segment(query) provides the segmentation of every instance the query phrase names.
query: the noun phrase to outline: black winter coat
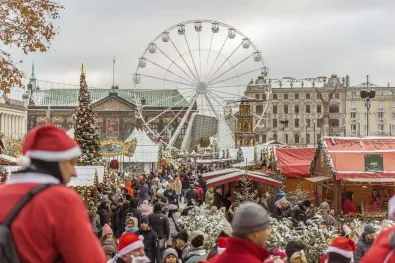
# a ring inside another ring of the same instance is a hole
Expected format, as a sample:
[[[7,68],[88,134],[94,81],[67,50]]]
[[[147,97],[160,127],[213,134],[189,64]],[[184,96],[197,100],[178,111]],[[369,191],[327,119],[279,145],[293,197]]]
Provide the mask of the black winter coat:
[[[189,180],[190,179],[184,179],[182,182],[182,189],[185,190],[190,188],[190,184],[191,184]]]
[[[292,208],[291,214],[292,220],[295,226],[299,224],[299,222],[301,222],[305,223],[308,218],[308,216],[303,206],[303,202],[299,202],[297,205]]]
[[[97,212],[100,217],[100,225],[103,227],[105,224],[109,224],[110,217],[109,216],[109,212],[106,208],[100,207],[98,211],[99,212]]]
[[[163,194],[166,198],[167,197],[169,205],[170,204],[176,204],[177,202],[177,194],[175,190],[172,190],[166,189]]]
[[[198,181],[199,185],[202,189],[204,193],[205,194],[207,190],[206,183],[203,178],[199,178]]]
[[[193,189],[190,189],[186,194],[186,200],[189,201],[193,199],[193,200],[197,201],[199,199],[199,195],[197,191],[198,190]]]
[[[155,212],[149,215],[148,216],[149,222],[152,229],[157,233],[158,239],[164,239],[162,238],[168,239],[170,235],[170,230],[169,221],[168,217],[160,212]]]
[[[151,263],[160,263],[160,255],[158,241],[157,233],[150,229],[146,231],[140,229],[138,232],[138,235],[142,235],[144,238],[143,242],[144,244],[144,249],[146,256],[150,259]]]
[[[222,195],[218,193],[214,193],[214,205],[217,207],[218,211],[221,207],[222,201]]]
[[[120,207],[117,212],[116,223],[117,233],[119,237],[122,233],[123,233],[125,224],[125,220],[124,216],[125,212],[129,207],[129,202],[124,202]]]

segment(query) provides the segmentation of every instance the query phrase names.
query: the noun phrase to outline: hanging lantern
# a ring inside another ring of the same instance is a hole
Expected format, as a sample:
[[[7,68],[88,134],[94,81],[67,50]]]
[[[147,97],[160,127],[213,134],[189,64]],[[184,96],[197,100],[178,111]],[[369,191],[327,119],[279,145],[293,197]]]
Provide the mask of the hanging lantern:
[[[257,51],[253,53],[253,57],[255,62],[257,62],[261,61],[261,52],[259,51]]]
[[[212,32],[214,33],[218,33],[219,31],[219,23],[217,22],[213,22],[212,25]]]
[[[228,36],[230,39],[234,39],[236,35],[236,32],[234,28],[230,28],[229,30],[228,28]]]
[[[169,32],[165,31],[162,33],[162,41],[164,42],[168,42],[170,38],[169,36]]]
[[[197,32],[201,32],[202,30],[202,22],[201,21],[197,21],[194,23],[195,27],[195,31]]]
[[[244,49],[248,49],[250,46],[250,40],[247,38],[243,38],[242,45]]]
[[[139,58],[138,64],[139,62],[139,67],[144,68],[146,67],[146,58],[143,57]]]
[[[178,30],[178,34],[180,35],[184,35],[185,31],[185,25],[184,24],[180,24],[178,25],[177,26]]]
[[[149,52],[152,54],[156,52],[156,44],[151,42],[150,44],[149,42]]]
[[[135,84],[139,84],[141,80],[141,74],[136,74],[138,73],[134,74],[133,75],[133,83]]]

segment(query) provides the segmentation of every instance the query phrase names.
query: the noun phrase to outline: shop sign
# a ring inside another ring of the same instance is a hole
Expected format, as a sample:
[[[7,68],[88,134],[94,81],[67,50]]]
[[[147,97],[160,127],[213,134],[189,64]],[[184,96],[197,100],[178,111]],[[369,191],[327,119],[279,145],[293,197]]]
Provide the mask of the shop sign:
[[[364,163],[365,161],[365,172],[382,172],[384,171],[383,162],[383,155],[381,154],[365,154]]]

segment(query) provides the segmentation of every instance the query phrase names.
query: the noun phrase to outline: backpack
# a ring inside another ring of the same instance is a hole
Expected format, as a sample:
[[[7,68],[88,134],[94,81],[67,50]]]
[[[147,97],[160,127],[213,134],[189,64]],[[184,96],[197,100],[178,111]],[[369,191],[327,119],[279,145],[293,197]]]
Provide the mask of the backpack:
[[[19,213],[37,194],[53,185],[54,184],[43,184],[34,188],[21,198],[21,200],[14,206],[4,222],[0,223],[0,262],[5,263],[20,263],[20,261],[16,247],[14,241],[11,230],[11,226],[14,220],[15,220]],[[59,255],[54,262],[58,262],[61,256]]]

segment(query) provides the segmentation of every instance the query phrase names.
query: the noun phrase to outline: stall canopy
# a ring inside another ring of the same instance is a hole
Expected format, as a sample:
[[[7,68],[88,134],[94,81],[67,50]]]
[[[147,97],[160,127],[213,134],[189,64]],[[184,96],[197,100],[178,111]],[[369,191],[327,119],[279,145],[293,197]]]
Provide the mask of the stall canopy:
[[[236,181],[238,181],[241,176],[246,176],[252,181],[276,187],[280,187],[282,184],[282,182],[271,178],[266,174],[258,172],[247,171],[233,168],[234,169],[226,169],[218,171],[203,174],[203,177],[206,181],[208,187],[214,187]]]
[[[158,162],[158,159],[159,145],[152,141],[144,131],[138,130],[135,128],[130,135],[124,142],[128,142],[136,138],[137,142],[137,143],[134,155],[132,157],[128,157],[126,156],[122,158],[123,162],[129,162],[150,163],[154,163]]]
[[[290,178],[303,177],[303,178],[310,177],[310,165],[314,155],[315,148],[276,148],[275,152],[278,164],[279,170],[286,178]]]
[[[357,177],[359,182],[364,178],[370,181],[375,181],[372,179],[385,178],[392,178],[392,181],[395,181],[395,138],[391,137],[359,137],[361,138],[349,137],[341,138],[335,137],[330,138],[325,138],[320,144],[314,157],[311,168],[315,175],[324,175],[325,169],[331,174],[335,176],[336,180],[342,179],[351,181]]]

